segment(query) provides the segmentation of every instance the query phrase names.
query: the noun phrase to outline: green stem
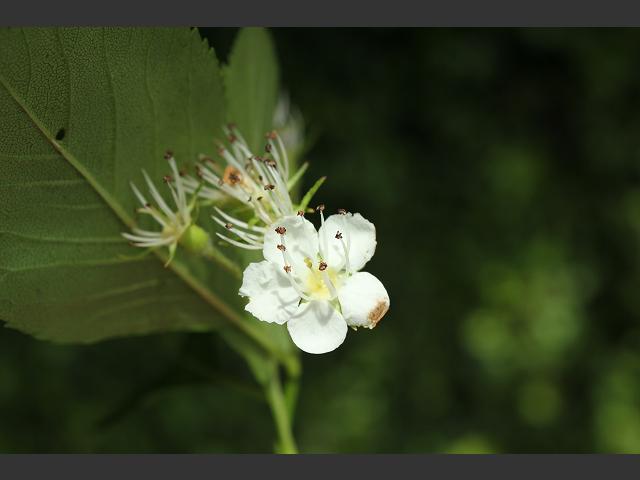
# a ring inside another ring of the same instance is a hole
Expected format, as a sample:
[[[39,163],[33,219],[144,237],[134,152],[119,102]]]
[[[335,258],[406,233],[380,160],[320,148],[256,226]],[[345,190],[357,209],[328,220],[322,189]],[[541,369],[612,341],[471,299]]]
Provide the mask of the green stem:
[[[292,432],[291,420],[283,392],[278,371],[274,368],[274,372],[266,387],[266,396],[273,415],[279,439],[276,453],[294,454],[298,452]]]
[[[284,395],[288,411],[289,416],[292,420],[295,416],[295,412],[299,391],[299,376],[289,376],[284,385]]]

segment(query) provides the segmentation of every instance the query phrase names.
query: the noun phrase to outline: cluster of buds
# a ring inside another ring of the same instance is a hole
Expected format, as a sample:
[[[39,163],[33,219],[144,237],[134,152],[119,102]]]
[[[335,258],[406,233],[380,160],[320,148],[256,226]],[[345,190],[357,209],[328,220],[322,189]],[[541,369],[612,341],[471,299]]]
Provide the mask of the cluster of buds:
[[[271,225],[278,219],[296,213],[289,192],[293,185],[290,173],[290,164],[286,149],[280,136],[274,131],[266,135],[265,155],[260,156],[253,153],[242,135],[234,125],[229,125],[224,129],[228,142],[228,147],[220,143],[218,153],[223,163],[219,164],[208,158],[204,158],[196,171],[198,178],[186,176],[185,183],[188,190],[197,194],[201,199],[218,203],[226,197],[238,201],[253,211],[254,221],[250,223],[232,216],[216,207],[214,219],[217,223],[224,226],[231,224],[233,228],[228,228],[235,238],[220,233],[216,235],[228,243],[249,250],[261,250],[265,228]]]

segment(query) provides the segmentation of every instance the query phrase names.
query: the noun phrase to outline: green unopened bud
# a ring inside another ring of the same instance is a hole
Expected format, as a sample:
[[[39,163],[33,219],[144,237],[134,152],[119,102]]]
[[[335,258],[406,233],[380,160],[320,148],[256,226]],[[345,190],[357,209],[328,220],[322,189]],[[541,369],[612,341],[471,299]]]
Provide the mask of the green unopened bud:
[[[195,253],[203,253],[205,249],[209,246],[210,240],[209,234],[202,228],[194,224],[189,226],[180,239],[180,243],[188,250]]]

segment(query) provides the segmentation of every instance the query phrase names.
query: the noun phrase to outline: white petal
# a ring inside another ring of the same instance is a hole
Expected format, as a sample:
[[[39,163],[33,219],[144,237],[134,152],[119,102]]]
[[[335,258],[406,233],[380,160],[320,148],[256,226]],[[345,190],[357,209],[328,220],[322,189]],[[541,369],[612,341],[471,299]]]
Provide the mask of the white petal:
[[[286,247],[286,255],[291,261],[293,275],[300,276],[305,273],[307,268],[304,262],[304,258],[308,258],[315,262],[318,252],[318,235],[313,224],[304,218],[296,215],[284,217],[270,226],[265,233],[264,239],[263,254],[264,258],[283,269],[285,263],[282,252],[276,247],[282,243],[281,235],[275,232],[275,228],[282,226],[287,230],[284,236],[284,240]]]
[[[284,272],[276,266],[266,261],[251,263],[245,270],[243,276],[243,282],[239,292],[241,296],[251,298],[245,309],[261,321],[280,324],[285,323],[296,311],[300,297],[291,285]]]
[[[338,292],[338,296],[344,317],[347,324],[354,327],[366,327],[373,328],[386,313],[390,305],[390,300],[386,290],[381,282],[374,276],[367,272],[358,272],[353,275],[344,282]]]
[[[353,272],[360,270],[373,256],[376,246],[376,235],[375,226],[358,213],[354,214],[349,213],[345,215],[337,214],[327,218],[319,231],[319,236],[326,262],[335,268],[340,268],[345,265],[345,259],[343,241],[348,250],[349,269]],[[342,234],[342,241],[336,238],[337,231]]]
[[[341,314],[327,301],[313,301],[300,305],[294,315],[287,323],[287,328],[294,343],[302,350],[308,353],[317,354],[330,352],[342,344],[346,336],[347,326]]]

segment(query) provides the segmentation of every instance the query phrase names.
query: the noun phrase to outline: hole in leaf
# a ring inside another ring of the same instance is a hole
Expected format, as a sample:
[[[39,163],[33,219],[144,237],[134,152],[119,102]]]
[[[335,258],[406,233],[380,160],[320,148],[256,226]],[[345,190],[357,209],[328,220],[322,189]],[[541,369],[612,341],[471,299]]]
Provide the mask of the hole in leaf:
[[[55,139],[58,141],[60,141],[64,139],[66,134],[66,130],[64,128],[60,128],[56,134]]]

